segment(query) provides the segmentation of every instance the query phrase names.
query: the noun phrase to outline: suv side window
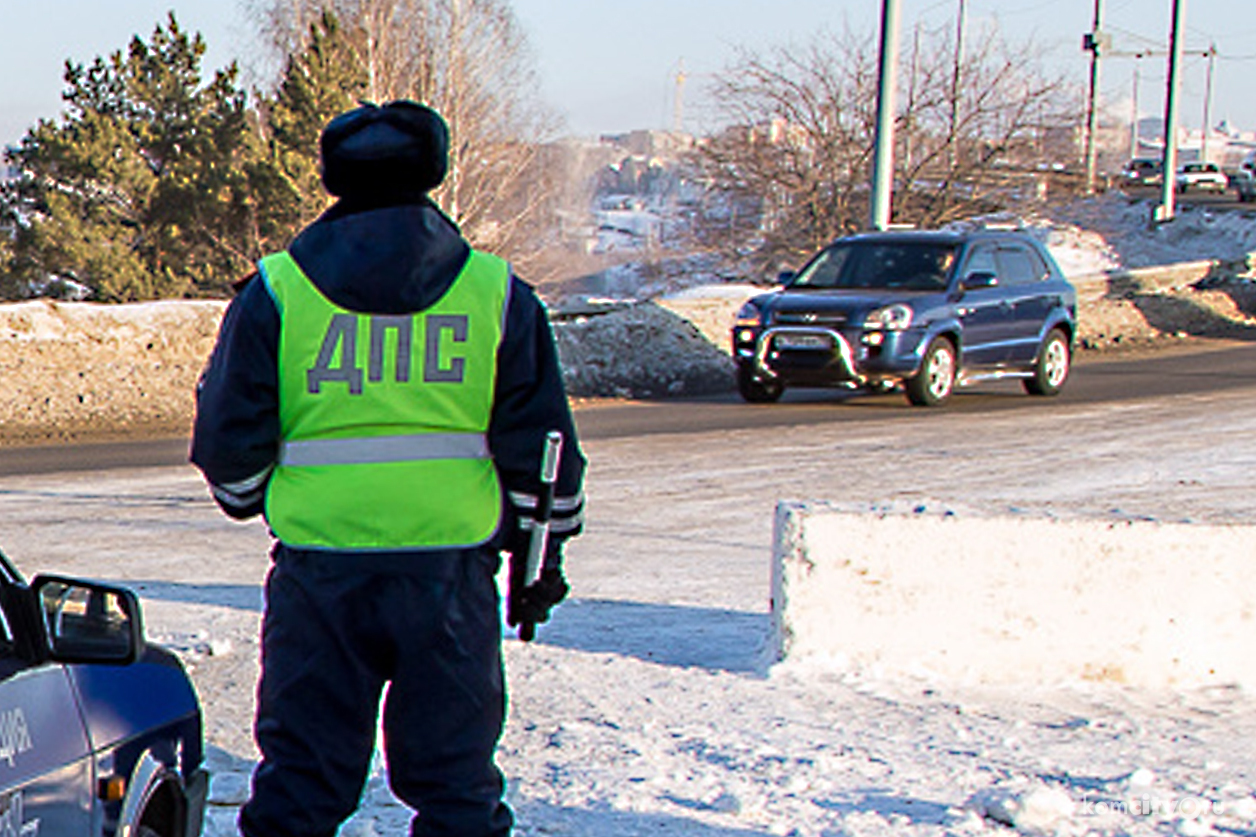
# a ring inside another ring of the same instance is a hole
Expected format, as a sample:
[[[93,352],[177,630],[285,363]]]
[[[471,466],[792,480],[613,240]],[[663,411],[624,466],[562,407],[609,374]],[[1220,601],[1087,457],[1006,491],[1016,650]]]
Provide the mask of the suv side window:
[[[1043,278],[1046,272],[1045,266],[1025,247],[1013,246],[1001,246],[996,253],[996,259],[999,266],[999,274],[1001,285],[1023,285],[1033,283]]]
[[[963,274],[964,278],[976,273],[986,273],[1000,276],[1000,272],[995,260],[995,252],[993,246],[981,246],[974,249],[969,256]]]

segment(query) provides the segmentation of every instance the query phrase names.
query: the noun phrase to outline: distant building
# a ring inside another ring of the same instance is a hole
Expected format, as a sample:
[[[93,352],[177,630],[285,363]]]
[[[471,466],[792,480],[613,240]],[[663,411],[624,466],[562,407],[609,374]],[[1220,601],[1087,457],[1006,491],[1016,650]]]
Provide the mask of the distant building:
[[[1217,163],[1226,170],[1236,170],[1256,147],[1256,131],[1243,131],[1224,120],[1209,132],[1206,139],[1202,130],[1186,127],[1179,127],[1177,137],[1178,162],[1196,161],[1206,154],[1208,160]],[[1164,121],[1159,118],[1144,118],[1137,122],[1137,139],[1130,144],[1131,156],[1141,158],[1161,158],[1164,152]]]
[[[627,133],[602,135],[599,140],[602,145],[619,148],[634,156],[648,158],[669,158],[684,152],[693,146],[694,138],[688,134],[654,130],[636,130]]]

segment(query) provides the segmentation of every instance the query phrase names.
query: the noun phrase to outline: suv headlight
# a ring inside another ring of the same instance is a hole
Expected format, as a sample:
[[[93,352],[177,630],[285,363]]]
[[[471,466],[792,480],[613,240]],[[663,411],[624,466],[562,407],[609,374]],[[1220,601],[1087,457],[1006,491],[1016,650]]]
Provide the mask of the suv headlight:
[[[895,304],[874,310],[866,318],[864,327],[870,329],[903,330],[911,326],[914,311],[907,304]]]
[[[762,313],[758,307],[753,302],[747,301],[739,310],[736,316],[735,324],[739,326],[758,326],[762,324]]]

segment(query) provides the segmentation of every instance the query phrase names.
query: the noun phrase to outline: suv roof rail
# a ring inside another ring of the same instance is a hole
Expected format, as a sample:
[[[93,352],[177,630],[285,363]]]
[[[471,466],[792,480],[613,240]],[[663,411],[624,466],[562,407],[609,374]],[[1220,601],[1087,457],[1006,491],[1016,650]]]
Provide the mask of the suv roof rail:
[[[1024,224],[1019,220],[980,220],[976,221],[980,229],[990,231],[1024,231]]]

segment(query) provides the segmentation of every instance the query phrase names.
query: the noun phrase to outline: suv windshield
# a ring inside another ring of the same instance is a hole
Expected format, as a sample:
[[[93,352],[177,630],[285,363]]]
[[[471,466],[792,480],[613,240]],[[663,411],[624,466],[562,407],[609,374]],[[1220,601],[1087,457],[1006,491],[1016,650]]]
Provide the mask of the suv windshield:
[[[933,242],[847,242],[833,245],[820,252],[788,286],[793,289],[897,289],[923,291],[940,291],[946,288],[956,252],[956,245]]]

